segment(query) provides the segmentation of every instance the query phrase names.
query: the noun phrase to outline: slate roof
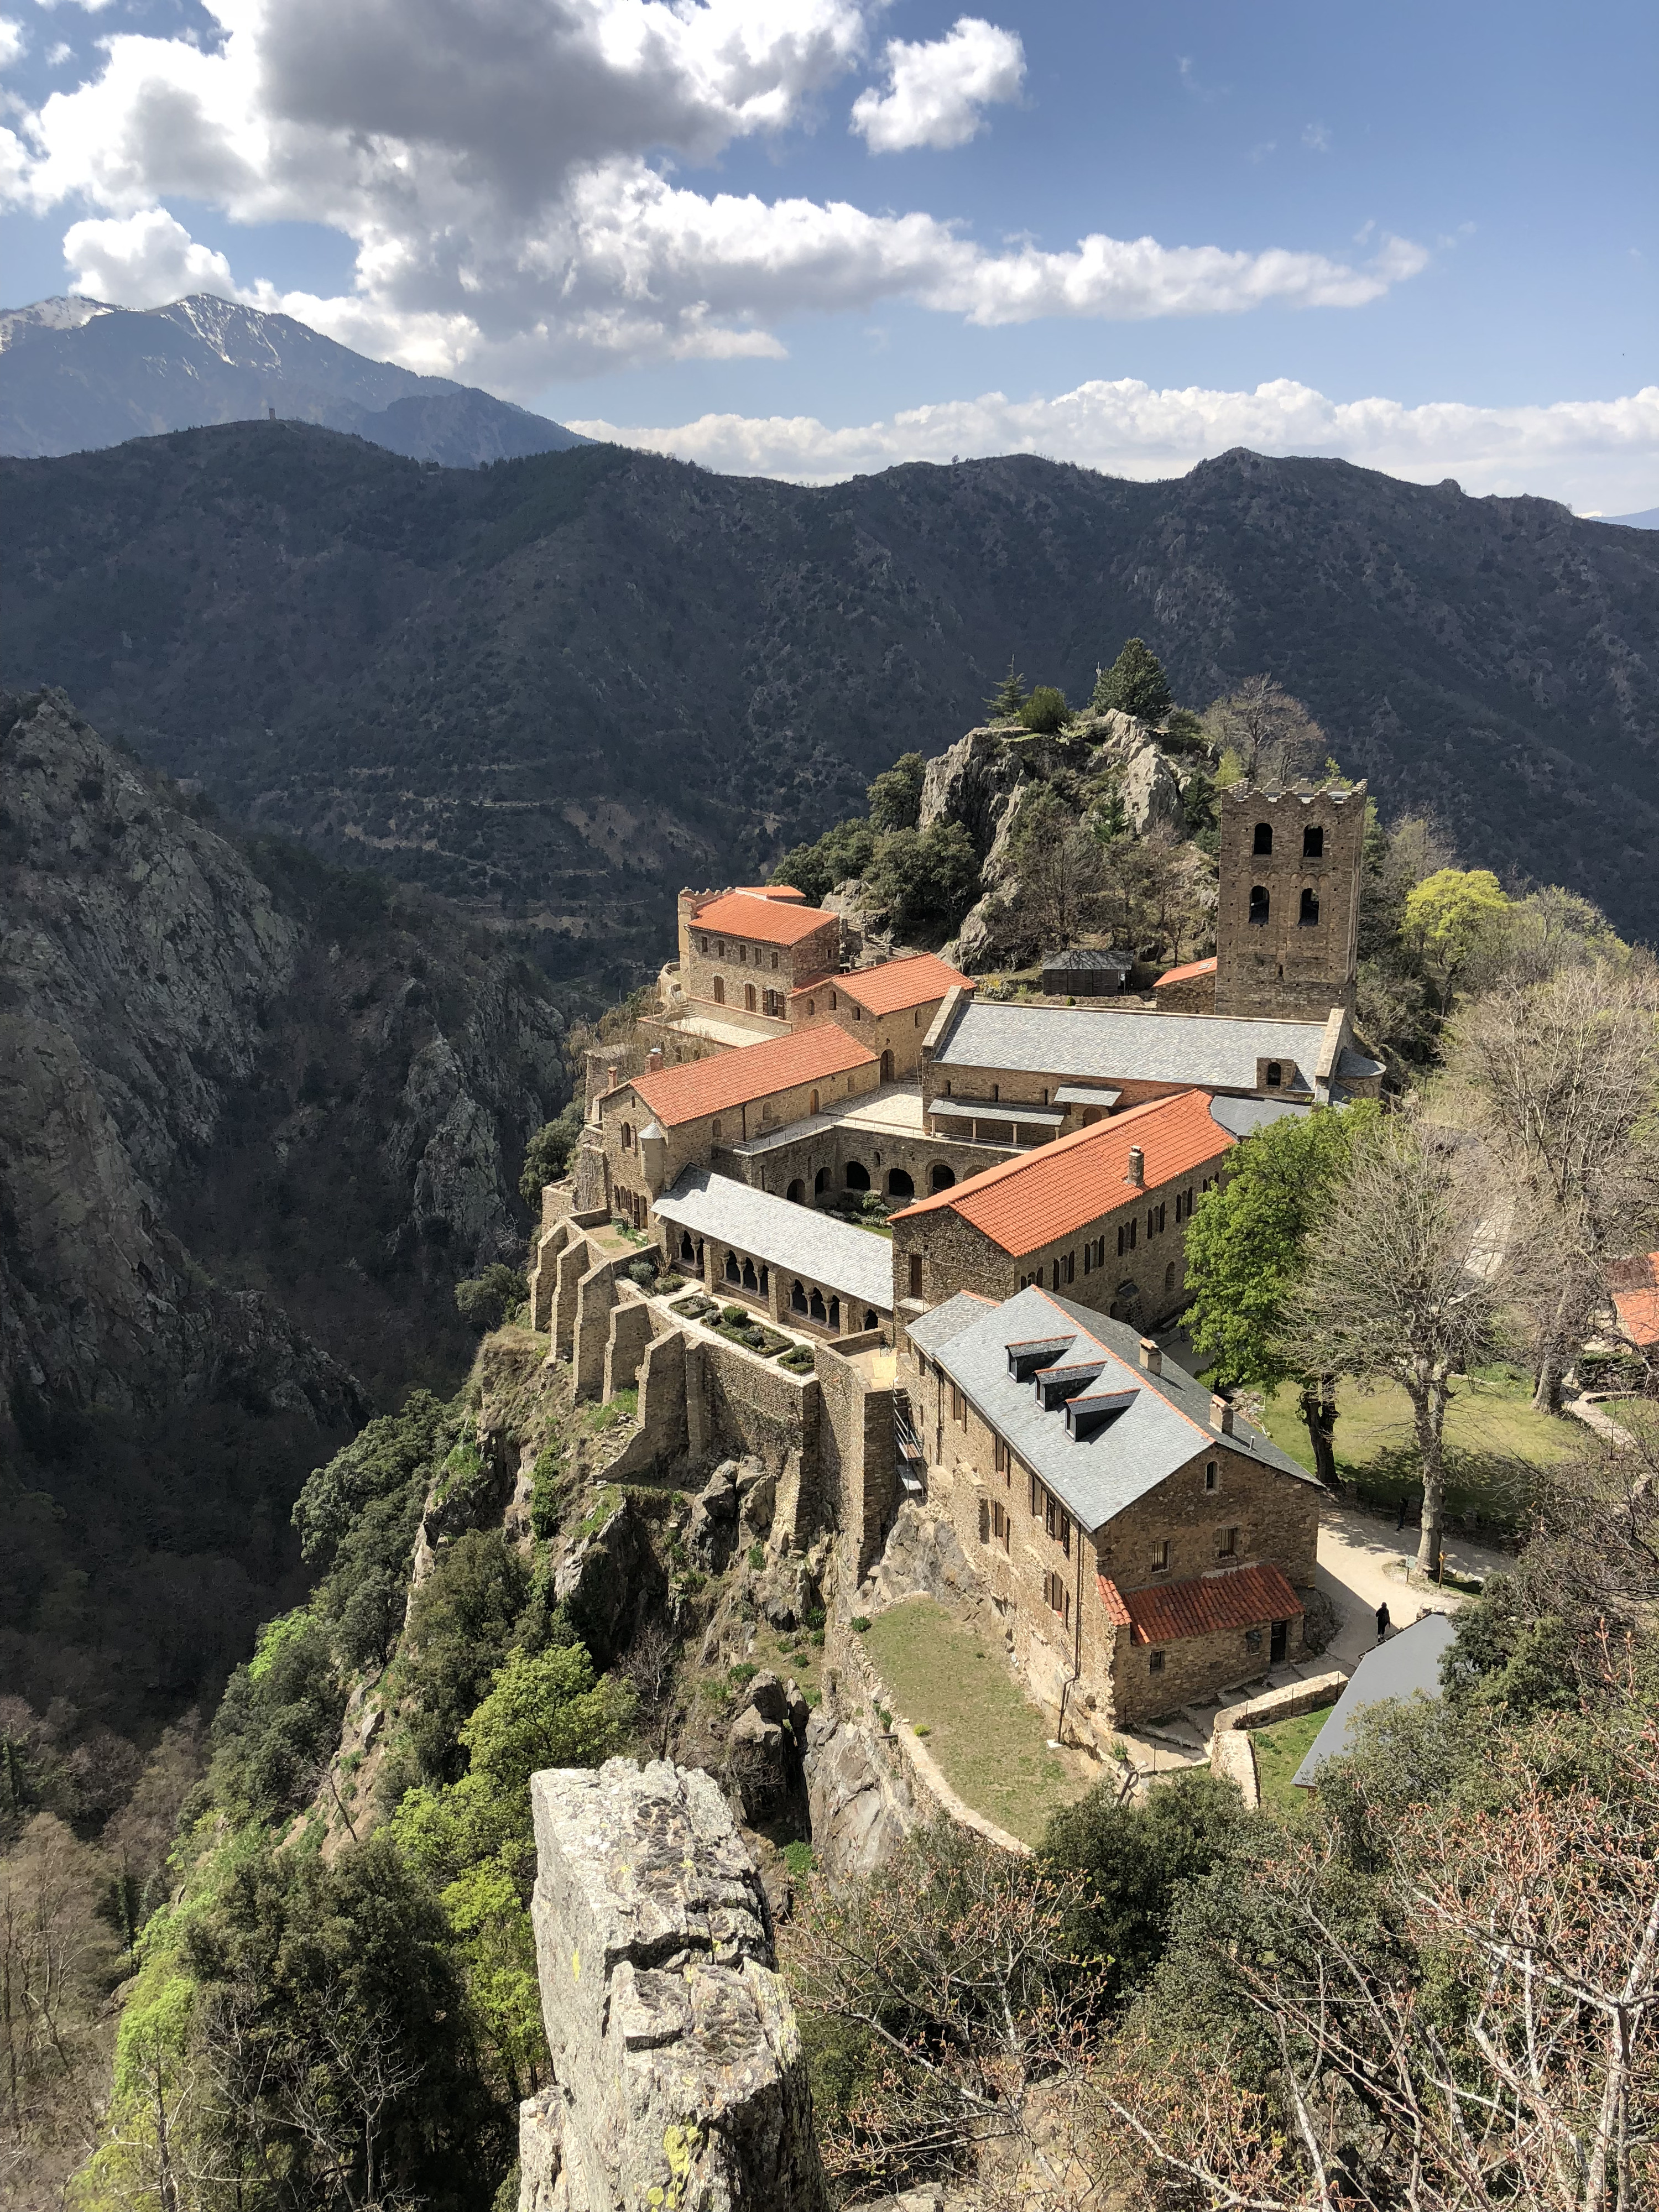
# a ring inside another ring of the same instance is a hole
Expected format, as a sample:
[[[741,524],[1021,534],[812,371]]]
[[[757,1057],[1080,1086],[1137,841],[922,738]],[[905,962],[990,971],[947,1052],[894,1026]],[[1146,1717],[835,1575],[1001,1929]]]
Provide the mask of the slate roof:
[[[1347,1751],[1357,1720],[1366,1707],[1385,1699],[1410,1697],[1419,1692],[1431,1698],[1440,1697],[1439,1659],[1455,1638],[1455,1625],[1445,1614],[1429,1613],[1364,1656],[1291,1781],[1299,1787],[1312,1786],[1322,1765]]]
[[[731,1050],[710,1058],[640,1074],[630,1079],[632,1086],[661,1124],[672,1127],[756,1102],[784,1091],[876,1063],[876,1056],[832,1024]]]
[[[970,979],[932,954],[922,954],[848,972],[827,980],[872,1014],[879,1016],[940,1000],[954,987],[975,988]]]
[[[1201,1088],[1255,1090],[1258,1060],[1277,1060],[1286,1066],[1286,1088],[1312,1091],[1324,1039],[1325,1023],[1164,1012],[1028,1006],[984,1001],[966,1006],[935,1059],[936,1065],[1104,1079],[1164,1081]]]
[[[781,1271],[841,1293],[884,1314],[891,1314],[893,1300],[891,1249],[886,1239],[847,1223],[699,1167],[684,1171],[670,1190],[653,1203],[658,1216],[700,1237],[710,1237]]]
[[[1204,1450],[1218,1443],[1302,1483],[1316,1480],[1258,1431],[1238,1420],[1226,1437],[1213,1424],[1211,1394],[1204,1385],[1166,1359],[1157,1376],[1140,1367],[1137,1332],[1033,1286],[998,1304],[961,1293],[906,1324],[911,1339],[952,1381],[988,1423],[1091,1534]],[[1093,1434],[1073,1434],[1062,1406],[1045,1412],[1037,1395],[1035,1378],[1060,1367],[1093,1369],[1079,1396],[1123,1402]],[[1010,1369],[1010,1349],[1017,1346],[1035,1365],[1034,1379],[1018,1381]]]
[[[1160,1644],[1227,1630],[1245,1629],[1301,1615],[1304,1605],[1281,1570],[1272,1564],[1212,1571],[1203,1576],[1123,1593],[1121,1601],[1128,1616],[1132,1644]]]
[[[1044,956],[1039,964],[1042,972],[1089,972],[1107,971],[1126,973],[1135,966],[1134,954],[1127,951],[1105,948],[1072,948]]]
[[[1212,1101],[1212,1115],[1221,1127],[1240,1138],[1285,1118],[1306,1118],[1314,1109],[1310,1104],[1279,1098],[1217,1097]]]
[[[1081,1229],[1135,1197],[1137,1188],[1127,1181],[1130,1147],[1139,1146],[1145,1155],[1145,1185],[1157,1188],[1224,1156],[1236,1143],[1204,1092],[1190,1091],[1143,1104],[989,1169],[890,1217],[902,1222],[945,1211],[954,1212],[1013,1257],[1025,1255]],[[1021,1121],[1040,1110],[1015,1107],[982,1109]],[[946,1102],[934,1101],[933,1112],[943,1112]]]
[[[748,890],[731,890],[717,897],[697,911],[689,926],[695,932],[705,931],[784,946],[793,945],[840,919],[830,912],[785,899],[775,899]]]

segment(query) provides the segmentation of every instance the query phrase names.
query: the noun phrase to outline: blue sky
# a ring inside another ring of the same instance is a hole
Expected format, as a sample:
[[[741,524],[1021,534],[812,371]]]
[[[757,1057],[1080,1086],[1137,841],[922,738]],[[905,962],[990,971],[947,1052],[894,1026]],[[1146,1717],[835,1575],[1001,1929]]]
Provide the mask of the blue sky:
[[[204,288],[286,308],[362,349],[486,385],[553,415],[730,465],[823,477],[899,458],[1029,446],[1140,476],[1170,474],[1226,444],[1337,452],[1418,478],[1454,474],[1475,490],[1534,490],[1611,513],[1659,501],[1659,210],[1653,119],[1659,108],[1659,12],[1651,6],[1086,7],[1030,0],[964,18],[953,8],[844,0],[692,0],[673,10],[648,0],[224,0],[214,14],[178,0],[87,8],[8,0],[11,145],[5,295],[14,304],[79,283],[131,306]]]

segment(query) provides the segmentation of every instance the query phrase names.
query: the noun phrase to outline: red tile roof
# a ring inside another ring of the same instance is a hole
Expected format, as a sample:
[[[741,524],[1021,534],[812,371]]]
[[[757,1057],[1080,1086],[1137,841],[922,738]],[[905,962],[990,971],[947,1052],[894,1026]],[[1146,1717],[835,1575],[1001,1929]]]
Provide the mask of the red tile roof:
[[[732,1050],[717,1056],[633,1077],[631,1085],[659,1122],[672,1127],[760,1100],[780,1092],[875,1063],[875,1056],[833,1024],[800,1033]]]
[[[1116,1586],[1110,1579],[1097,1572],[1097,1583],[1109,1620],[1115,1628],[1131,1626],[1131,1616]]]
[[[981,1173],[890,1216],[896,1222],[947,1209],[956,1212],[1012,1256],[1020,1256],[1079,1230],[1131,1200],[1135,1188],[1126,1181],[1130,1146],[1144,1151],[1146,1187],[1150,1192],[1223,1157],[1237,1140],[1211,1116],[1209,1093],[1188,1091],[1145,1103]]]
[[[1245,1567],[1126,1593],[1122,1600],[1130,1619],[1132,1643],[1140,1645],[1173,1642],[1223,1631],[1244,1629],[1301,1615],[1304,1607],[1283,1571],[1274,1565]]]
[[[1659,1345],[1659,1251],[1620,1263],[1607,1271],[1613,1288],[1614,1307],[1621,1330],[1634,1346],[1644,1348]]]
[[[779,884],[731,887],[734,891],[744,895],[785,902],[804,902],[805,894],[793,885]]]
[[[971,980],[930,953],[878,963],[865,969],[817,979],[799,987],[793,997],[809,988],[821,989],[830,982],[873,1015],[879,1016],[941,1000],[955,987],[975,988]]]
[[[1213,955],[1208,958],[1178,966],[1164,972],[1155,981],[1154,988],[1168,984],[1184,981],[1215,972],[1217,969],[1217,958]]]
[[[838,923],[838,917],[828,911],[787,899],[775,899],[746,889],[725,892],[698,910],[689,926],[696,931],[713,931],[725,935],[785,946],[796,945],[827,926]]]

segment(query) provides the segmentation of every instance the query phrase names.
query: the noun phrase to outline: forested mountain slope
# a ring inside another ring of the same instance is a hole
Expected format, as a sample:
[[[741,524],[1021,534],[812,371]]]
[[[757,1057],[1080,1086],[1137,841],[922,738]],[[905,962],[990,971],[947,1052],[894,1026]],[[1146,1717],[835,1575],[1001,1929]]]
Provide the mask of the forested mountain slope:
[[[329,869],[290,844],[234,842],[196,801],[100,738],[59,694],[0,700],[0,1680],[41,1708],[66,1694],[83,1721],[139,1730],[232,1662],[298,1563],[286,1522],[295,1491],[328,1443],[416,1381],[452,1380],[471,1346],[453,1307],[454,1279],[520,1250],[526,1220],[514,1189],[525,1141],[564,1097],[563,1025],[539,975],[423,896]]]
[[[1008,661],[1079,698],[1127,634],[1144,635],[1192,706],[1263,669],[1309,703],[1348,773],[1367,775],[1382,805],[1436,809],[1468,861],[1566,884],[1595,897],[1627,934],[1659,931],[1659,544],[1538,500],[1468,500],[1453,484],[1418,488],[1337,462],[1227,454],[1170,483],[1134,484],[1027,457],[900,469],[826,489],[731,477],[618,448],[596,447],[466,472],[437,471],[298,424],[242,423],[54,460],[0,464],[7,504],[3,648],[15,682],[65,684],[100,725],[240,813],[468,900],[534,932],[547,964],[616,987],[656,963],[676,887],[755,875],[785,846],[859,805],[863,784],[902,750],[938,751],[959,735]]]

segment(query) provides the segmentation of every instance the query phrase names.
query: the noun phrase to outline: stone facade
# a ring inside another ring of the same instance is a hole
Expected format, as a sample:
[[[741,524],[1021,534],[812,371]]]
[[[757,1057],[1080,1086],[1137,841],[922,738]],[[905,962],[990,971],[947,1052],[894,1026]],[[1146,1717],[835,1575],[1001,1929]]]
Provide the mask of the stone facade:
[[[949,1513],[959,1541],[1006,1625],[1016,1660],[1036,1696],[1054,1714],[1057,1733],[1105,1752],[1114,1729],[1158,1716],[1265,1673],[1273,1657],[1273,1620],[1150,1646],[1136,1643],[1125,1609],[1101,1590],[1102,1577],[1123,1596],[1263,1563],[1278,1567],[1294,1589],[1313,1583],[1318,1522],[1317,1486],[1257,1462],[1220,1436],[1199,1441],[1191,1458],[1089,1536],[933,1362],[904,1342],[898,1370],[928,1462],[928,1501]],[[1289,1620],[1284,1658],[1300,1657],[1300,1615]]]
[[[717,1172],[802,1203],[829,1200],[844,1191],[875,1191],[896,1201],[934,1194],[1007,1158],[1012,1147],[975,1144],[831,1119],[790,1126],[741,1148],[716,1147],[708,1161]]]
[[[1184,1224],[1199,1196],[1213,1186],[1221,1173],[1218,1160],[1162,1184],[1125,1190],[1122,1202],[1064,1237],[1016,1257],[950,1206],[892,1222],[895,1313],[901,1321],[919,1304],[931,1308],[964,1290],[1000,1303],[1030,1282],[1060,1291],[1070,1301],[1139,1327],[1161,1327],[1185,1301]]]
[[[1235,787],[1222,793],[1214,1009],[1223,1015],[1322,1018],[1334,1006],[1352,1011],[1356,981],[1358,904],[1365,830],[1366,784],[1297,787],[1273,793]]]
[[[735,915],[735,927],[699,927],[698,915],[713,904],[744,897],[741,892],[685,892],[679,895],[679,986],[690,1006],[726,1007],[757,1018],[764,1034],[787,1034],[790,1025],[786,1007],[788,994],[812,978],[834,974],[841,961],[841,922],[836,915],[824,912],[817,929],[792,943],[780,944],[764,933],[767,916],[757,912],[752,933],[743,930],[741,914]],[[754,895],[757,908],[775,903],[799,909],[800,902]]]

